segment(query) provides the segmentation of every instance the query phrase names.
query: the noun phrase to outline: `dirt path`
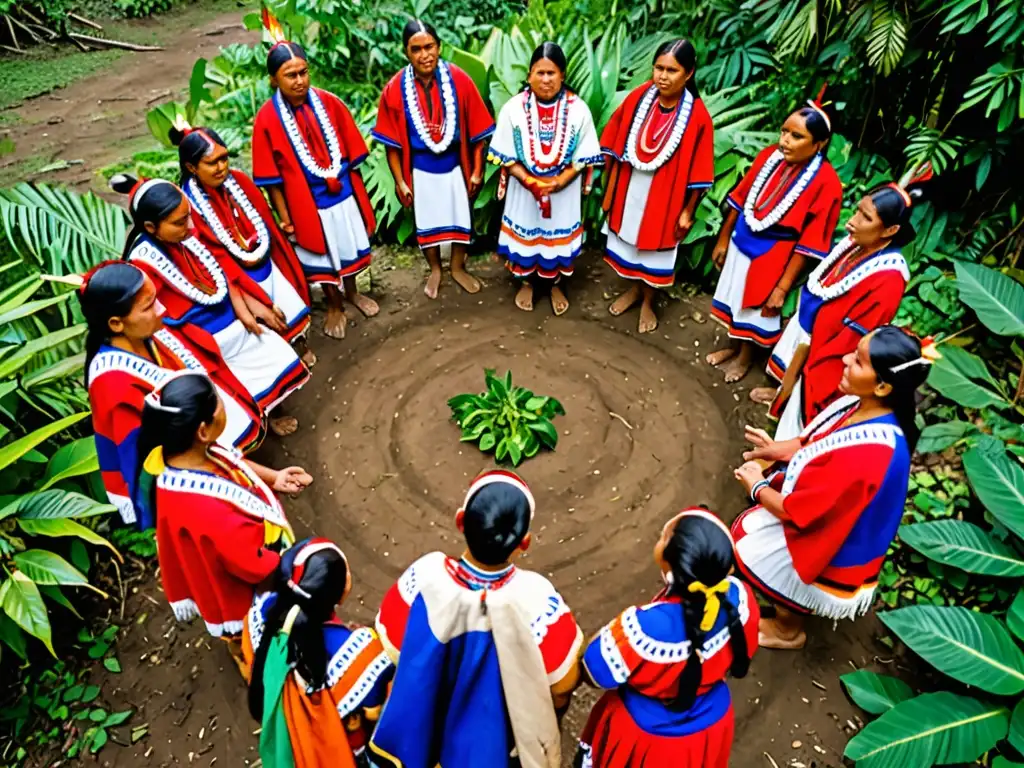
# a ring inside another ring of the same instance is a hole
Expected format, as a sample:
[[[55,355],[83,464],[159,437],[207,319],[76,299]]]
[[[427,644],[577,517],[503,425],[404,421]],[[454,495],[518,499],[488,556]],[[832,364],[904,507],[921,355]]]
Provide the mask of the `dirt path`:
[[[109,69],[28,101],[8,112],[14,117],[8,135],[15,145],[14,152],[0,160],[0,186],[19,182],[30,158],[37,167],[62,161],[77,163],[64,170],[33,176],[33,180],[61,183],[81,189],[90,186],[96,191],[110,195],[98,173],[106,165],[130,157],[133,152],[152,146],[153,140],[146,124],[146,111],[158,103],[179,97],[186,91],[190,74],[197,57],[216,57],[222,45],[257,40],[258,34],[244,29],[238,9],[210,17],[199,9],[189,9],[189,19],[161,17],[140,22],[140,26],[171,26],[163,40],[164,51],[145,53],[128,53],[116,61]]]
[[[482,388],[482,368],[512,369],[517,382],[562,399],[569,415],[558,419],[559,450],[527,462],[521,470],[539,496],[536,542],[524,565],[550,575],[590,634],[628,604],[645,600],[660,586],[649,554],[663,522],[681,507],[704,502],[729,520],[744,508],[744,498],[730,475],[741,449],[742,423],[757,417],[742,391],[726,388],[700,360],[721,332],[707,318],[707,299],[672,303],[664,309],[661,331],[645,339],[634,334],[636,315],[613,319],[605,311],[606,297],[615,285],[594,258],[570,287],[574,305],[565,318],[553,319],[544,303],[532,316],[517,312],[503,271],[492,265],[485,271],[489,284],[480,298],[457,294],[448,286],[439,304],[423,299],[416,274],[393,272],[383,294],[381,317],[356,324],[345,343],[315,338],[321,361],[312,384],[295,398],[294,411],[304,423],[302,435],[264,447],[261,458],[270,464],[299,463],[314,471],[315,485],[287,508],[299,534],[327,535],[344,546],[357,582],[345,618],[370,623],[384,591],[416,556],[433,549],[460,551],[450,519],[470,478],[489,462],[476,451],[460,444],[444,403],[450,395]],[[125,672],[104,682],[104,694],[140,710],[131,723],[149,723],[149,737],[131,749],[107,748],[100,757],[109,766],[244,765],[256,761],[254,724],[247,715],[242,684],[226,653],[199,628],[175,625],[155,582],[150,579],[130,602],[120,652]],[[770,766],[765,751],[781,766],[837,767],[855,711],[841,695],[837,675],[872,662],[874,619],[833,629],[825,622],[812,623],[811,642],[805,653],[760,652],[747,679],[731,683],[738,720],[733,766]],[[582,690],[566,721],[566,766],[595,694]]]

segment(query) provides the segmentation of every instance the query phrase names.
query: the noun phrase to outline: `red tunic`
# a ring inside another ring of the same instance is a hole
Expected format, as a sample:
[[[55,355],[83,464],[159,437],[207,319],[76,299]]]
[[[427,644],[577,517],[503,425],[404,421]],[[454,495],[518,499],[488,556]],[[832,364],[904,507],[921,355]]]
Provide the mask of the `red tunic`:
[[[639,250],[661,250],[676,247],[675,227],[685,206],[688,190],[710,187],[714,180],[714,150],[712,121],[703,101],[699,98],[694,100],[686,130],[676,151],[654,174],[636,245]],[[648,82],[633,90],[612,116],[601,135],[601,148],[608,157],[608,172],[618,169],[608,215],[609,229],[618,234],[621,227],[633,168],[625,159],[626,147],[634,117],[644,96],[652,85]],[[669,119],[674,113],[662,116],[655,100],[649,120]],[[638,148],[639,160],[649,163],[653,158]]]
[[[761,235],[773,241],[767,251],[752,260],[747,275],[744,293],[743,309],[763,306],[782,277],[793,254],[823,258],[829,253],[833,234],[838,223],[842,201],[842,185],[831,164],[826,159],[804,191],[773,229],[781,228],[797,234],[795,239],[776,239],[771,237],[770,230]],[[794,183],[802,169],[794,169],[781,162],[766,183],[756,206],[765,206],[763,210],[755,210],[755,217],[762,220],[786,193],[790,183]],[[727,202],[738,211],[741,218],[747,197],[759,172],[778,146],[771,145],[760,152],[747,172],[727,198]]]
[[[219,465],[216,473],[177,469],[167,466],[158,478],[155,496],[157,523],[156,535],[163,590],[177,618],[184,621],[200,616],[213,636],[238,634],[253,600],[256,588],[279,564],[279,554],[268,546],[268,527],[273,528],[272,519],[284,523],[283,512],[273,493],[261,482],[252,482],[253,475],[241,468],[241,457],[213,445],[209,452]]]
[[[269,257],[305,302],[310,303],[309,289],[297,256],[291,244],[278,226],[266,200],[250,177],[239,170],[230,170],[231,176],[242,190],[265,224],[271,238]],[[224,227],[230,232],[237,232],[243,242],[255,237],[256,233],[254,226],[232,201],[223,187],[212,189],[203,185],[203,190]],[[199,232],[198,238],[214,255],[222,265],[235,260],[217,237],[209,223],[193,207],[193,220]]]
[[[472,171],[471,146],[492,134],[495,124],[473,80],[457,66],[447,63],[456,95],[456,110],[458,126],[459,158],[464,177],[468,184]],[[382,91],[376,124],[372,133],[373,137],[384,144],[401,150],[403,179],[412,190],[412,156],[407,113],[402,85],[403,74],[406,70],[402,69],[391,78]],[[429,113],[425,108],[424,114],[444,114],[439,87],[433,87],[428,94],[417,80],[415,84],[420,104],[426,107],[425,99],[430,99]],[[431,132],[436,141],[440,136],[436,131]]]
[[[327,254],[327,245],[317,206],[303,167],[294,150],[277,111],[275,99],[271,98],[262,106],[255,119],[252,143],[253,177],[258,187],[282,185],[299,246],[316,254]],[[319,89],[313,89],[323,104],[337,137],[355,197],[368,233],[373,233],[376,223],[373,208],[360,173],[355,168],[368,157],[368,148],[346,105],[335,95]],[[322,133],[307,120],[296,120],[305,130],[304,139],[313,156],[325,166],[329,161]]]

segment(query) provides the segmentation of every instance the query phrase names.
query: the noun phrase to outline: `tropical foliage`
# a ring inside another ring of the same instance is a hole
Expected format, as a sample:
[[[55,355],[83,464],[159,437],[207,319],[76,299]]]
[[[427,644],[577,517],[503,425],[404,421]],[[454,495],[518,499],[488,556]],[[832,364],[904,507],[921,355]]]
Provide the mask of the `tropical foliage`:
[[[555,449],[558,439],[558,432],[551,420],[556,416],[565,414],[563,406],[553,397],[535,395],[531,390],[513,385],[511,371],[507,371],[504,377],[498,377],[493,370],[487,369],[485,373],[486,391],[480,394],[462,394],[449,399],[448,404],[452,411],[452,417],[461,430],[463,442],[477,443],[482,452],[493,452],[498,463],[507,460],[514,466],[536,455],[542,448]]]

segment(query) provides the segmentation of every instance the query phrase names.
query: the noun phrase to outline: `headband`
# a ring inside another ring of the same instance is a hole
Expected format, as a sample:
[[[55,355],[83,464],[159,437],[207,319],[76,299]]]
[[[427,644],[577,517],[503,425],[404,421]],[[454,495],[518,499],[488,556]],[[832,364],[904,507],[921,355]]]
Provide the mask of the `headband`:
[[[943,357],[938,351],[936,341],[931,337],[927,337],[921,340],[921,353],[918,358],[893,366],[888,370],[892,373],[897,373],[912,367],[919,365],[926,365],[930,366]]]
[[[820,90],[816,99],[807,100],[807,105],[809,106],[823,118],[830,133],[832,130],[831,121],[828,115],[823,109],[823,98],[828,85],[826,82]]]
[[[63,282],[70,285],[76,285],[79,295],[84,295],[90,281],[95,274],[101,269],[110,265],[127,263],[121,260],[108,259],[100,262],[93,266],[82,275],[69,275],[58,278],[54,275],[49,278],[57,282]]]
[[[890,182],[884,186],[895,191],[900,195],[906,208],[912,207],[913,203],[913,198],[907,189],[910,185],[919,184],[931,180],[934,175],[932,164],[928,161],[910,171],[904,178],[898,182]]]
[[[694,507],[685,509],[676,515],[667,522],[666,526],[685,517],[699,517],[708,520],[717,525],[722,532],[728,537],[731,545],[735,548],[735,543],[731,532],[721,519],[709,511],[698,507]]]
[[[328,539],[316,538],[310,540],[299,549],[291,564],[291,572],[288,576],[287,585],[293,593],[308,600],[312,599],[312,595],[300,586],[306,562],[316,553],[329,550],[335,550],[347,567],[347,558],[339,547]]]
[[[475,495],[486,486],[496,483],[503,483],[515,487],[526,497],[529,505],[531,520],[535,517],[536,503],[533,495],[526,483],[517,475],[505,470],[492,470],[479,475],[468,490],[461,509],[465,510]]]

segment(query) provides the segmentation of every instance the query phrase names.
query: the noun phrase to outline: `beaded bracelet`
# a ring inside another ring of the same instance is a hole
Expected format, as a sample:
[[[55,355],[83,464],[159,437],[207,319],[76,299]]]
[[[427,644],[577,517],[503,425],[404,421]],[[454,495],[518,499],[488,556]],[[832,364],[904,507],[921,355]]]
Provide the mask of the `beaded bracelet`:
[[[754,503],[759,503],[758,494],[766,488],[770,487],[770,484],[768,480],[763,479],[756,482],[752,487],[749,496]]]

